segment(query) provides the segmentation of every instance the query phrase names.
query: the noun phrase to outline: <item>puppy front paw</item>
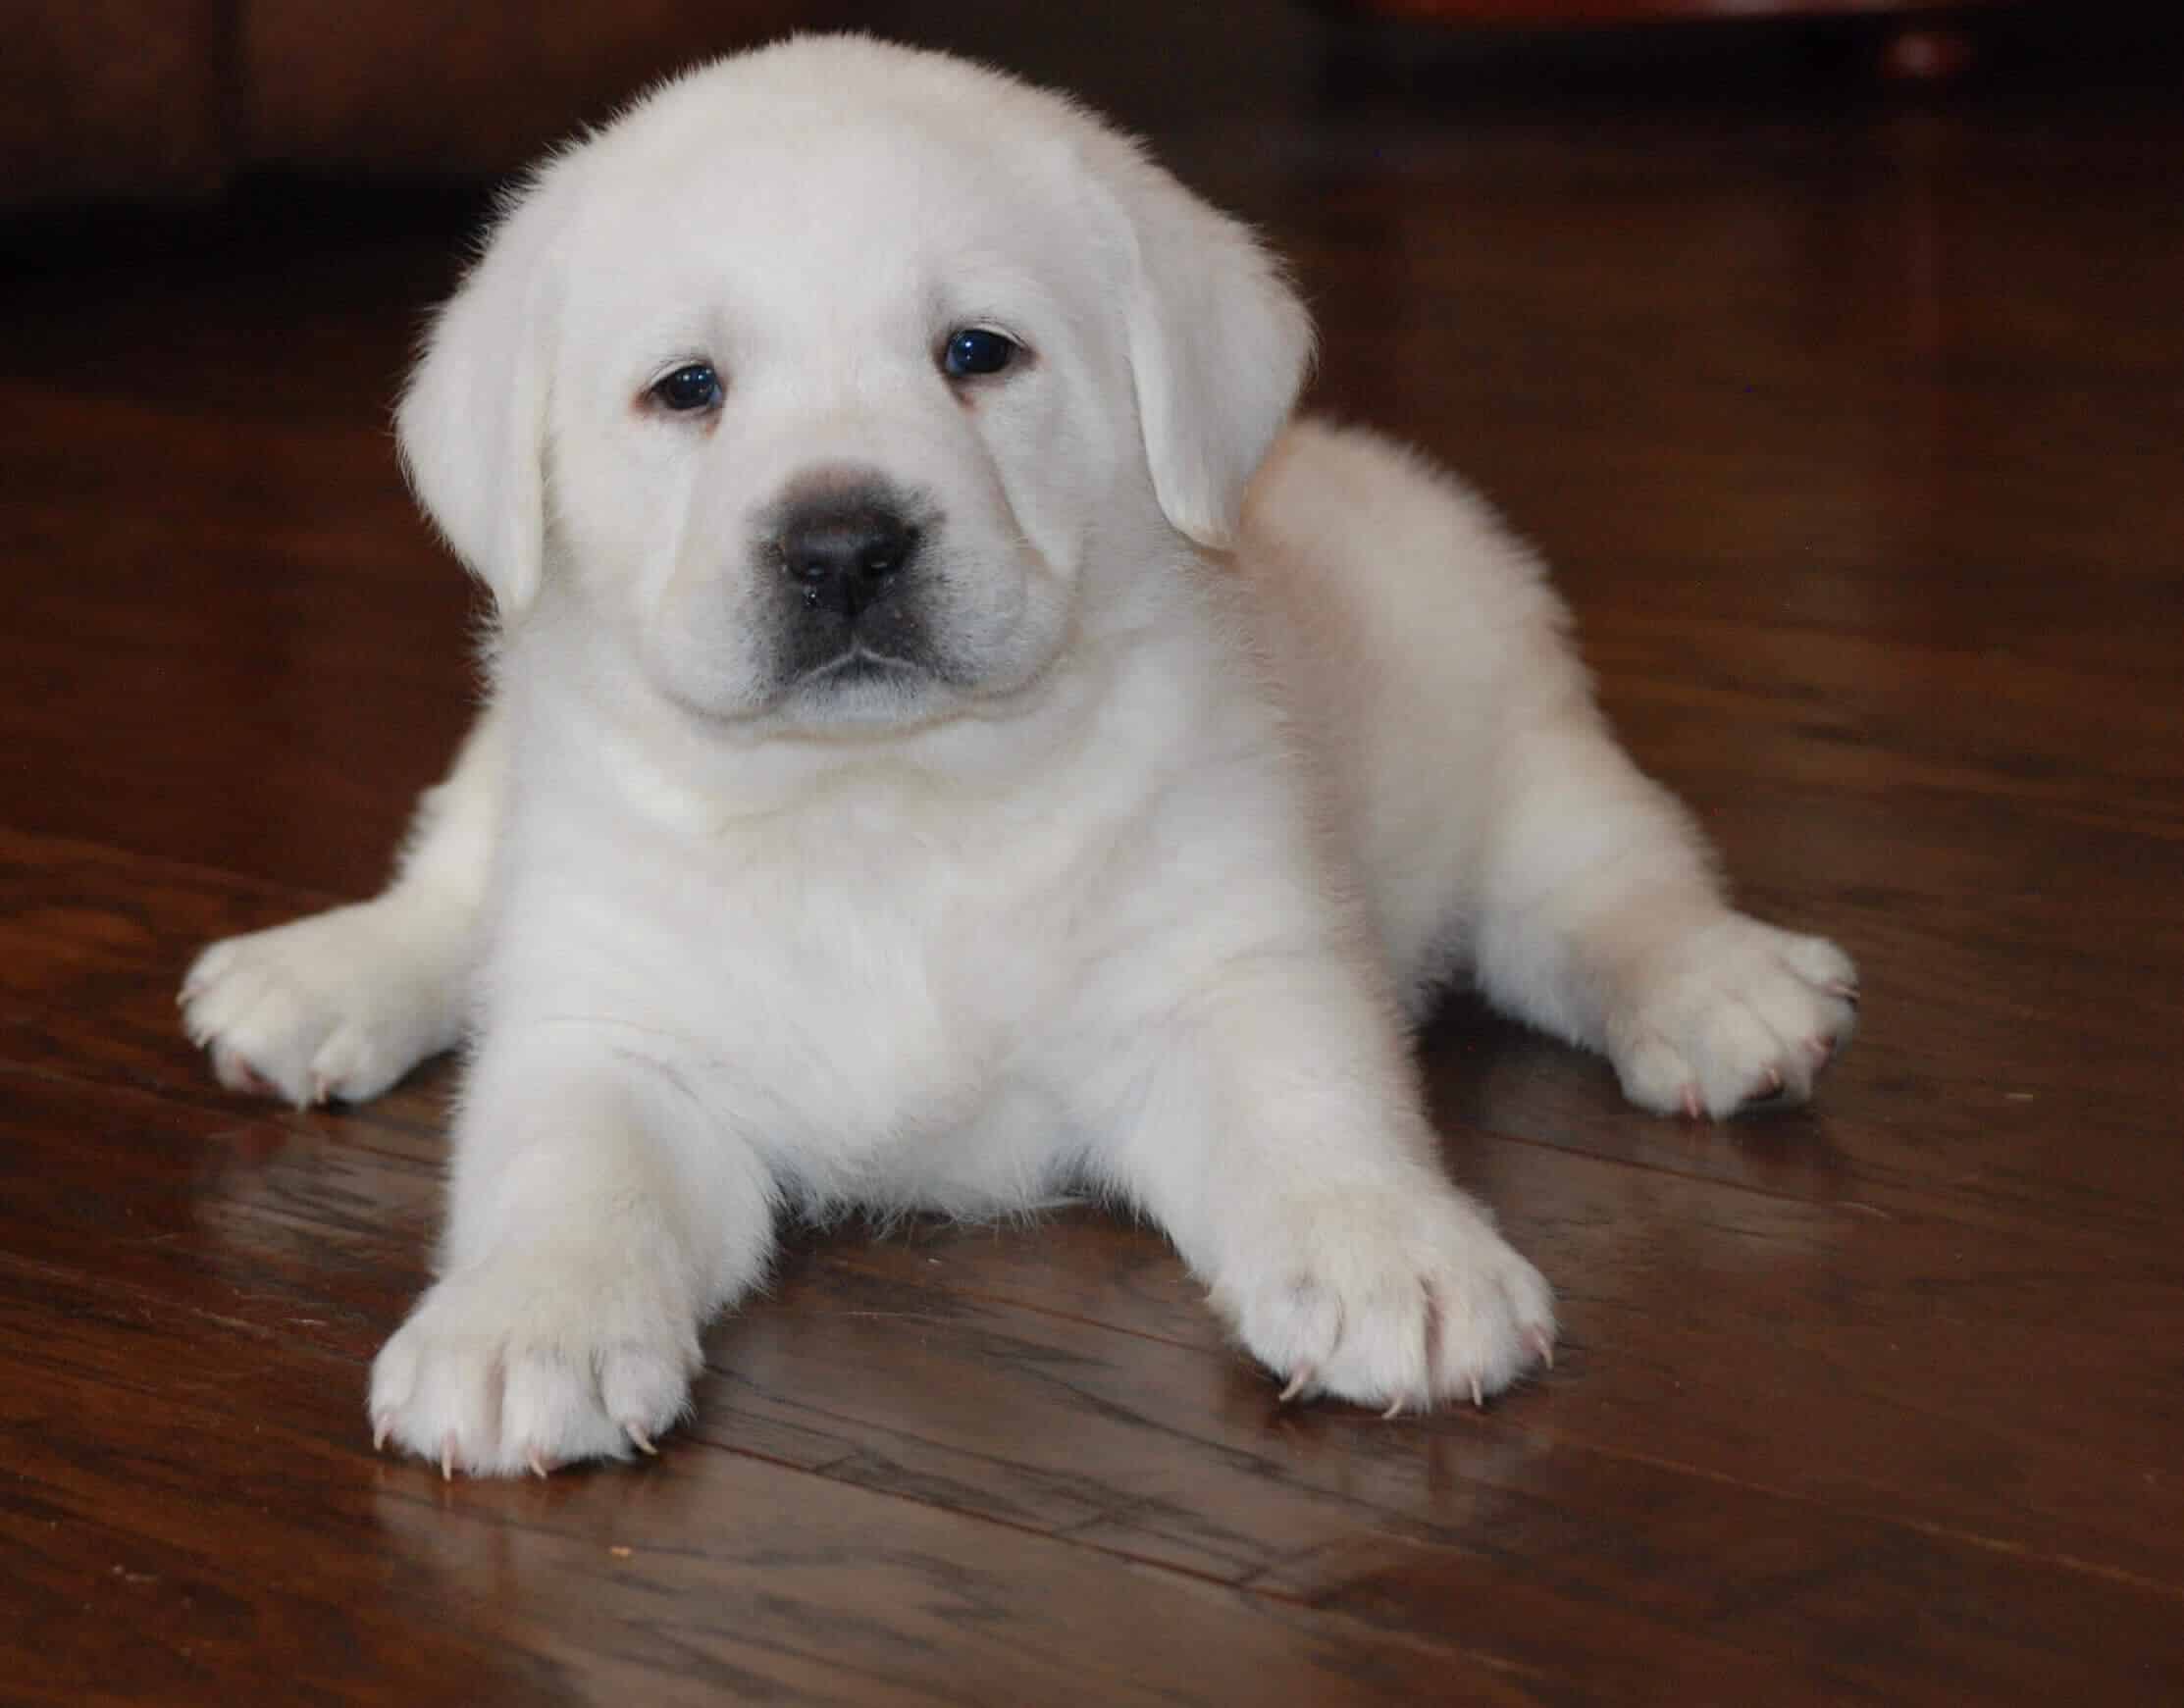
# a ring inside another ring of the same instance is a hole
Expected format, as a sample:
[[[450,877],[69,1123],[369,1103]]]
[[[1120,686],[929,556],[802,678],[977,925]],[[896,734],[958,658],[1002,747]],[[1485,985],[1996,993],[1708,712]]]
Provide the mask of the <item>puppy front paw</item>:
[[[381,1094],[423,1058],[452,1045],[460,1028],[464,964],[444,922],[390,897],[214,943],[200,955],[186,975],[179,1000],[187,1036],[210,1054],[217,1077],[231,1090],[280,1096],[300,1108],[336,1099],[359,1103]]]
[[[654,1452],[652,1443],[688,1412],[690,1382],[701,1363],[696,1313],[680,1286],[635,1263],[587,1254],[526,1252],[490,1259],[443,1279],[427,1292],[374,1363],[369,1409],[376,1445],[394,1444],[439,1466],[442,1475],[542,1475],[569,1462]]]
[[[1285,1381],[1282,1400],[1326,1394],[1395,1415],[1452,1399],[1479,1405],[1551,1358],[1556,1331],[1551,1291],[1541,1274],[1502,1239],[1485,1215],[1451,1186],[1417,1194],[1376,1191],[1325,1194],[1292,1207],[1274,1248],[1246,1259],[1239,1272],[1217,1279],[1213,1300],[1253,1355]]]
[[[1627,1097],[1640,1107],[1659,1113],[1724,1116],[1746,1105],[1806,1100],[1818,1074],[1855,1030],[1857,971],[1846,953],[1822,938],[1794,935],[1742,914],[1722,912],[1676,938],[1652,958],[1620,1009],[1608,1015],[1608,1049]]]

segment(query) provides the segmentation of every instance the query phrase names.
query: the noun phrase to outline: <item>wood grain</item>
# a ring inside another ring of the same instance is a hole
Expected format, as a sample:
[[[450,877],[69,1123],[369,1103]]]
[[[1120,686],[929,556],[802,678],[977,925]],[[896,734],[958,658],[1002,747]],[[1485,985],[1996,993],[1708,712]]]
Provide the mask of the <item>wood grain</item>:
[[[707,1333],[698,1415],[657,1464],[509,1486],[459,1484],[372,1454],[361,1409],[366,1362],[427,1275],[451,1070],[437,1063],[370,1109],[296,1113],[230,1098],[176,1031],[173,990],[197,944],[368,889],[469,711],[472,596],[407,504],[385,427],[403,353],[461,251],[443,206],[342,200],[157,256],[128,240],[0,279],[0,1702],[565,1702],[2173,1701],[2184,1695],[2184,1156],[2176,1142],[2184,1028],[2184,649],[2173,457],[2184,437],[2184,249],[2158,242],[2184,125],[2169,113],[1996,97],[1920,111],[1291,113],[1273,146],[1183,138],[1182,162],[1289,248],[1326,333],[1319,398],[1458,461],[1556,560],[1608,705],[1636,751],[1700,811],[1753,906],[1843,938],[1865,969],[1864,1030],[1810,1112],[1703,1129],[1634,1114],[1603,1068],[1456,997],[1421,1041],[1446,1159],[1560,1285],[1569,1342],[1556,1371],[1486,1411],[1397,1422],[1276,1403],[1158,1236],[1081,1206],[1021,1226],[794,1229],[767,1294]]]

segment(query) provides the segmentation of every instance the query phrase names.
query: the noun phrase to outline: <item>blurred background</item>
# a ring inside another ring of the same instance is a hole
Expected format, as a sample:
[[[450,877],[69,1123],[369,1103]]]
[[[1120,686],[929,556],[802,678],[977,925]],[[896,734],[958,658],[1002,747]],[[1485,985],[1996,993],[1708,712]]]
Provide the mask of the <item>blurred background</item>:
[[[392,0],[342,8],[312,0],[4,0],[0,15],[0,214],[104,204],[199,208],[292,181],[462,184],[494,178],[673,68],[796,27],[860,27],[976,55],[1081,93],[1127,124],[1209,150],[1272,146],[1270,120],[1401,102],[1454,119],[1509,104],[1578,98],[1591,103],[1860,101],[1919,90],[2174,94],[2184,36],[2174,6],[1871,0],[1214,0],[1065,6],[1003,1],[630,0],[608,7],[582,0]]]

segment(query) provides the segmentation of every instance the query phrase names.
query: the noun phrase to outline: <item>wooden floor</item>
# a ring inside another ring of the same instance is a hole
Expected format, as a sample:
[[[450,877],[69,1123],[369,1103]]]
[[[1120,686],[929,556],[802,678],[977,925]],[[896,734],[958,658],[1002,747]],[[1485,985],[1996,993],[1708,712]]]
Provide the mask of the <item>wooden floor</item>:
[[[1086,1212],[1029,1227],[803,1234],[766,1298],[710,1332],[698,1420],[653,1464],[510,1484],[458,1483],[371,1452],[365,1364],[425,1277],[450,1080],[442,1067],[367,1110],[291,1114],[222,1093],[177,1031],[173,990],[195,945],[373,887],[407,809],[465,721],[470,594],[407,503],[385,424],[405,348],[458,253],[446,220],[360,202],[123,245],[54,234],[0,303],[0,1701],[614,1703],[2184,1701],[2184,252],[2175,214],[2184,122],[2065,101],[2030,109],[1972,98],[1955,107],[1309,116],[1197,154],[1198,173],[1288,245],[1326,330],[1321,399],[1413,438],[1468,468],[1558,563],[1613,713],[1641,758],[1695,804],[1755,908],[1841,938],[1864,965],[1864,1031],[1810,1113],[1699,1128],[1627,1110],[1605,1069],[1459,1001],[1424,1041],[1448,1159],[1559,1286],[1568,1338],[1554,1373],[1483,1412],[1406,1420],[1276,1407],[1273,1382],[1228,1351],[1162,1240]]]

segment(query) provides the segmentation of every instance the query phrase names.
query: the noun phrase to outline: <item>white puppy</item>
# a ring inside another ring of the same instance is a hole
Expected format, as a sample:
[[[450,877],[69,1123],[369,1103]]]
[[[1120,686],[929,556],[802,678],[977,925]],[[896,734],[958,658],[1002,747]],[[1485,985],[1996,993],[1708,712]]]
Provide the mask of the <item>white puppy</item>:
[[[397,878],[378,900],[211,947],[186,981],[187,1023],[229,1084],[357,1101],[468,1036],[441,1277],[376,1362],[369,1405],[377,1433],[450,1470],[505,1474],[647,1447],[685,1411],[704,1320],[761,1277],[783,1206],[999,1214],[1074,1189],[1115,1195],[1159,1219],[1247,1349],[1288,1387],[1392,1409],[1491,1394],[1550,1355],[1550,1290],[1438,1168],[1405,1036],[1438,983],[1468,972],[1505,1009],[1608,1056],[1642,1108],[1722,1114],[1758,1096],[1799,1097],[1852,1023],[1853,970],[1842,952],[1732,912],[1687,816],[1612,745],[1536,562],[1452,479],[1372,437],[1288,419],[1310,355],[1307,314],[1254,240],[1080,109],[979,68],[858,38],[801,38],[689,74],[536,173],[439,321],[399,412],[400,444],[424,504],[498,603],[490,708],[420,813]]]

